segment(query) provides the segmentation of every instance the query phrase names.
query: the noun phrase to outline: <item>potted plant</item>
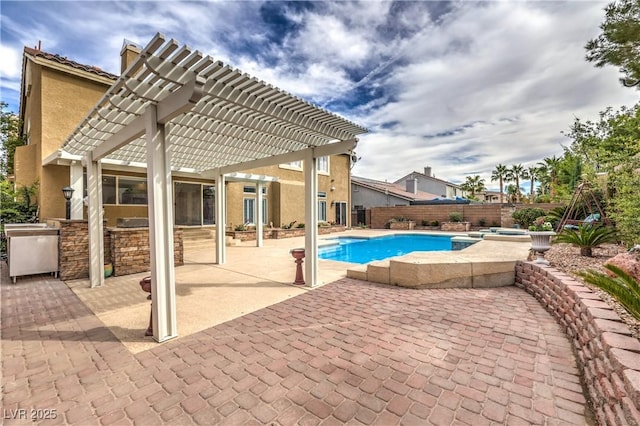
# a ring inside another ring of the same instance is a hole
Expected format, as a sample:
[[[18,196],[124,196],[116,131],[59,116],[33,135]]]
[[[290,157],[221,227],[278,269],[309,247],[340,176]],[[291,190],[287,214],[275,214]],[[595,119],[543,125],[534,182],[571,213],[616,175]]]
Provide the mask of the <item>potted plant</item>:
[[[534,220],[533,224],[529,226],[529,232],[532,242],[532,250],[538,255],[534,263],[544,264],[548,265],[550,263],[544,259],[544,253],[550,249],[551,245],[551,238],[557,234],[553,230],[553,226],[551,222],[545,221],[545,216],[540,216]]]

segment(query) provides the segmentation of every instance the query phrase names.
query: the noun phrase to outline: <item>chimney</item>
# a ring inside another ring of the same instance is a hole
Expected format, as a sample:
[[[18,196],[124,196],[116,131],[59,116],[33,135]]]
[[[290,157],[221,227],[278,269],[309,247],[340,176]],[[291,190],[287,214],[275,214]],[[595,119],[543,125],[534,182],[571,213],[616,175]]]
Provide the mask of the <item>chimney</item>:
[[[412,193],[413,194],[417,194],[418,190],[417,185],[417,179],[413,178],[415,179],[409,179],[405,181],[406,187],[406,192]]]
[[[141,48],[134,43],[130,41],[125,39],[120,53],[121,59],[121,74],[129,67],[138,56],[141,52]]]
[[[424,166],[424,175],[431,177],[432,175],[432,170],[430,166],[426,166],[425,168]]]

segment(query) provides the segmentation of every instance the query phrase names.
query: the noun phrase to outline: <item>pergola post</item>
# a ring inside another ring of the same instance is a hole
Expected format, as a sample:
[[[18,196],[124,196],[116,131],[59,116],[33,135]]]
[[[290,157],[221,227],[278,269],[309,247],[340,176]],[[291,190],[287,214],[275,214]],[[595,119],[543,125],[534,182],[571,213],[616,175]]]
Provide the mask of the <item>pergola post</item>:
[[[305,281],[307,286],[313,287],[319,284],[317,275],[318,263],[317,236],[318,232],[318,217],[317,194],[318,185],[317,182],[317,159],[314,149],[309,149],[306,153],[304,163],[305,189]]]
[[[102,190],[101,166],[99,162],[93,160],[90,152],[85,159],[87,173],[88,211],[89,257],[89,266],[90,288],[102,286],[104,282],[104,246],[103,223]]]
[[[70,167],[70,185],[74,190],[71,200],[71,219],[78,220],[84,219],[83,218],[83,165],[78,161],[72,161]]]
[[[225,186],[225,178],[223,174],[219,174],[216,178],[216,189],[215,193],[216,213],[216,264],[224,264],[226,260],[226,212],[225,205],[226,201]]]
[[[263,198],[262,190],[263,186],[262,182],[258,180],[256,183],[256,204],[257,202],[256,211],[256,247],[263,247],[263,223],[262,218],[264,213],[262,204]]]
[[[152,290],[152,308],[153,336],[156,341],[160,342],[177,337],[173,230],[173,223],[171,185],[171,172],[169,156],[169,148],[166,137],[164,124],[158,123],[157,112],[157,106],[152,104],[147,109],[145,115],[146,124],[147,172],[149,228],[150,258]]]

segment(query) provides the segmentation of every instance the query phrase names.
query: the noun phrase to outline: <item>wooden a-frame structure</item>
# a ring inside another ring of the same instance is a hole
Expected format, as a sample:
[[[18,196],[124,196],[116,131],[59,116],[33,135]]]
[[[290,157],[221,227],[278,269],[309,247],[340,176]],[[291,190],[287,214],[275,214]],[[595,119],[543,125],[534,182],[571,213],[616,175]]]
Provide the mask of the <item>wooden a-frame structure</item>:
[[[556,232],[562,231],[566,225],[580,225],[585,223],[585,219],[590,217],[593,218],[595,214],[599,214],[599,219],[587,223],[609,223],[606,217],[603,209],[593,190],[588,182],[582,182],[576,189],[570,202],[569,206],[564,213],[556,228]],[[576,216],[579,216],[583,219],[572,219]]]

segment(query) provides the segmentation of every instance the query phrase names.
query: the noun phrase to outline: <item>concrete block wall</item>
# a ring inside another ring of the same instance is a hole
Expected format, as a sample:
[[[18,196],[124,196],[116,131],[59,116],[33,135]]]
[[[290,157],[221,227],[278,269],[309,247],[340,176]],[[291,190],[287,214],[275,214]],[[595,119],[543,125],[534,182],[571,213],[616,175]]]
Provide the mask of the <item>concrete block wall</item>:
[[[415,222],[419,227],[424,219],[429,222],[436,220],[440,222],[448,222],[450,212],[459,212],[463,214],[463,220],[471,223],[471,226],[477,228],[482,226],[489,227],[493,226],[510,227],[514,226],[512,215],[517,210],[525,208],[541,208],[548,211],[561,204],[519,204],[514,206],[506,204],[454,204],[377,207],[367,210],[367,223],[374,229],[384,229],[386,224],[390,219],[402,216]],[[485,225],[479,225],[482,220]]]
[[[113,265],[113,272],[114,276],[118,276],[150,271],[149,228],[109,228],[111,248],[111,261]],[[183,242],[182,238],[183,230],[176,228],[174,231],[174,264],[177,266],[184,264]]]
[[[600,425],[640,425],[640,341],[632,336],[628,328],[613,309],[586,286],[573,278],[553,268],[522,261],[516,263],[516,284],[537,298],[556,319],[570,338],[575,349],[586,386]]]
[[[381,207],[377,207],[370,209],[371,218],[370,223],[372,229],[384,229],[388,221],[393,218],[400,217],[404,217],[411,221],[415,221],[417,225],[421,225],[423,220],[430,222],[436,220],[440,222],[448,222],[450,212],[459,212],[463,214],[463,220],[471,223],[473,227],[478,227],[481,220],[484,220],[485,226],[500,226],[501,222],[501,206],[497,204],[473,205],[455,204],[453,205],[428,205]]]

